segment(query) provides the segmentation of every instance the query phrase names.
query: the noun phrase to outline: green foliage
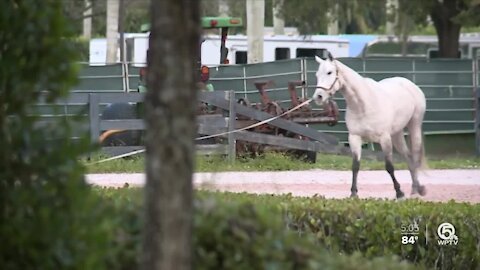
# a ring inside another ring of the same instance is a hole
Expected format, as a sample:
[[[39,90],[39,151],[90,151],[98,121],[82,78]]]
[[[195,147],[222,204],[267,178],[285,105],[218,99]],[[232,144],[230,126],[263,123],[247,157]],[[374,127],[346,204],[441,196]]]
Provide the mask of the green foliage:
[[[313,0],[289,0],[284,2],[282,14],[285,16],[286,24],[298,27],[300,32],[304,34],[326,34],[329,21],[328,13],[339,19],[339,32],[350,34],[357,33],[364,34],[374,32],[381,26],[385,24],[386,19],[385,10],[385,1],[371,0]]]
[[[440,269],[476,269],[480,264],[480,255],[478,247],[479,226],[480,220],[477,214],[480,209],[479,205],[460,204],[452,202],[443,204],[422,202],[414,200],[410,200],[402,202],[382,201],[357,201],[345,200],[341,201],[329,200],[311,200],[299,203],[283,204],[289,227],[300,232],[309,232],[315,234],[321,244],[332,250],[340,250],[348,253],[360,251],[368,257],[379,256],[387,254],[396,254],[414,263],[420,263]],[[436,229],[442,222],[449,222],[455,225],[460,243],[456,246],[441,246],[437,244]],[[401,245],[401,226],[411,224],[416,221],[419,225],[420,231],[418,243],[414,245]]]
[[[73,46],[75,50],[78,54],[78,61],[83,62],[89,62],[89,49],[90,43],[89,45],[89,40],[85,39],[80,37],[81,38],[72,39]]]
[[[265,196],[257,197],[241,195],[237,196],[214,195],[210,193],[201,193],[195,201],[194,236],[194,269],[357,269],[423,269],[404,262],[400,262],[397,256],[390,255],[371,259],[366,259],[362,254],[357,252],[352,255],[342,255],[343,252],[333,251],[328,251],[316,244],[312,234],[306,234],[300,235],[287,229],[277,206],[269,203],[269,197]],[[140,230],[143,219],[143,203],[141,190],[136,189],[100,189],[100,193],[106,199],[105,204],[109,205],[115,234],[109,256],[109,261],[115,263],[110,265],[110,269],[134,269],[138,263],[140,246]]]
[[[202,269],[414,269],[411,265],[399,263],[390,256],[369,261],[358,253],[353,257],[340,255],[336,252],[328,252],[321,248],[316,247],[311,240],[311,235],[300,236],[286,230],[279,213],[264,205],[256,205],[254,201],[225,203],[221,200],[210,198],[197,201],[195,224],[195,269]]]
[[[84,171],[77,161],[79,155],[90,150],[87,141],[80,139],[76,144],[71,141],[70,123],[63,119],[53,120],[43,125],[36,124],[37,119],[28,114],[32,104],[37,103],[43,91],[46,103],[67,95],[77,76],[75,62],[77,58],[76,50],[70,41],[71,36],[68,30],[68,24],[63,16],[60,5],[62,1],[50,0],[26,0],[24,1],[0,1],[0,173],[0,263],[0,269],[102,269],[108,239],[104,233],[108,225],[101,220],[102,208],[97,206],[97,197],[91,195],[89,187],[83,181]]]
[[[408,14],[414,19],[416,23],[420,23],[424,24],[427,19],[427,16],[431,15],[437,9],[442,10],[443,16],[446,16],[447,19],[451,19],[457,23],[467,26],[477,26],[480,21],[480,3],[475,0],[447,0],[442,2],[435,0],[414,1],[404,0],[400,0],[400,6],[401,12]],[[455,6],[455,10],[448,10],[450,6]],[[448,4],[453,2],[453,5]]]
[[[319,245],[333,252],[351,253],[360,252],[365,256],[371,258],[379,256],[394,255],[419,265],[440,269],[477,269],[480,265],[480,217],[478,213],[480,209],[480,204],[473,205],[465,203],[457,203],[453,202],[441,203],[424,202],[416,200],[397,201],[375,200],[330,200],[319,198],[298,198],[290,196],[259,196],[244,194],[218,193],[213,195],[207,194],[223,201],[249,202],[259,206],[265,206],[282,211],[287,227],[301,235],[313,235],[317,240]],[[444,222],[451,222],[455,227],[459,242],[457,246],[444,246],[438,245],[437,226]],[[401,245],[401,228],[415,222],[419,225],[419,235],[418,243],[414,245]]]
[[[319,198],[298,198],[287,195],[283,196],[257,195],[225,193],[197,192],[195,203],[194,240],[195,268],[200,269],[415,269],[433,268],[440,269],[477,269],[480,264],[479,240],[480,230],[479,205],[455,203],[434,203],[411,200],[401,202],[378,200],[330,200]],[[111,245],[115,247],[108,256],[113,268],[121,266],[125,269],[133,269],[138,262],[139,238],[142,221],[143,196],[140,189],[101,189],[100,194],[107,199],[105,203],[111,207],[113,229],[115,236]],[[455,227],[459,242],[457,246],[441,246],[437,244],[436,228],[442,222],[451,222]],[[418,243],[414,245],[401,245],[401,229],[415,222],[419,225],[419,236]],[[406,264],[407,261],[416,265]]]
[[[149,21],[149,16],[148,9],[150,0],[124,0],[125,9],[124,28],[125,32],[140,32],[140,25]],[[70,0],[66,1],[60,1],[62,5],[62,9],[68,20],[69,25],[71,26],[73,31],[77,36],[83,33],[82,31],[84,15],[83,15],[87,8],[85,5],[85,0]],[[106,32],[106,0],[90,0],[91,4],[89,7],[92,9],[92,37],[99,36],[104,37]]]

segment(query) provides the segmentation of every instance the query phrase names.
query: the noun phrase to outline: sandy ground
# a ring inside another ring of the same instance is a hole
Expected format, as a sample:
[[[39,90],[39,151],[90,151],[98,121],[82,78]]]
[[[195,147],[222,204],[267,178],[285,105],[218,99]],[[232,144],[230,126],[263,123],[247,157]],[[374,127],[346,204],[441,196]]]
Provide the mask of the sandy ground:
[[[258,172],[231,172],[209,173],[195,173],[194,178],[194,184],[197,188],[222,191],[243,192],[262,194],[285,194],[290,193],[295,196],[323,196],[327,198],[346,198],[350,196],[351,172],[347,171],[317,170],[309,170],[307,171]],[[460,202],[480,203],[480,170],[431,170],[420,175],[420,182],[427,187],[427,194],[420,199],[430,201],[443,201],[454,200]],[[384,171],[360,171],[358,181],[358,194],[360,198],[382,198],[395,199],[395,193],[389,175]],[[136,186],[143,186],[145,182],[145,174],[90,174],[86,176],[88,183],[108,187]],[[395,172],[404,193],[410,198],[411,182],[409,172],[405,170],[400,170]]]

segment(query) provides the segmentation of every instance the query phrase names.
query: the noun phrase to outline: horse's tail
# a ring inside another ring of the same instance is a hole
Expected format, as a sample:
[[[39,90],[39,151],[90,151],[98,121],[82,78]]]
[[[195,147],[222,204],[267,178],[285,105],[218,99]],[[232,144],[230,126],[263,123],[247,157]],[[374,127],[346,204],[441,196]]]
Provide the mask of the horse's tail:
[[[410,136],[409,134],[410,140],[410,148],[412,157],[412,161],[414,165],[414,167],[421,171],[425,171],[429,169],[425,155],[425,138],[422,127],[421,121],[417,121],[410,123],[409,130]]]

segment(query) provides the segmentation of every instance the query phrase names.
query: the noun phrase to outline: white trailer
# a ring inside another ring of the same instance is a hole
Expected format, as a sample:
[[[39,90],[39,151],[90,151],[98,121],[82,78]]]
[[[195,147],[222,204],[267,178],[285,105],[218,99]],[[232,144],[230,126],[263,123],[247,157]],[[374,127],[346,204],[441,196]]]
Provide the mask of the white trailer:
[[[328,50],[336,57],[349,57],[349,40],[336,37],[320,35],[314,35],[312,36],[265,36],[264,43],[264,62],[303,57],[310,57],[316,55],[322,56]],[[148,33],[132,34],[126,36],[127,60],[137,65],[144,65],[146,62],[146,54],[148,47]],[[226,42],[226,46],[228,50],[228,54],[227,58],[231,64],[243,64],[247,62],[247,36],[243,35],[229,35]],[[220,57],[219,53],[221,40],[219,35],[208,35],[203,37],[203,42],[201,46],[201,60],[203,65],[218,65],[220,61]],[[105,39],[92,39],[90,43],[90,64],[104,64],[106,57],[106,43]]]
[[[268,62],[277,60],[290,59],[302,57],[313,57],[314,55],[323,56],[326,51],[330,51],[335,57],[349,57],[349,40],[336,37],[319,35],[305,36],[290,36],[278,35],[276,36],[264,36],[263,62]],[[243,64],[247,63],[247,36],[243,35],[232,35],[227,38],[226,46],[229,50],[228,57],[231,64]],[[220,37],[216,35],[204,36],[201,53],[202,59],[202,64],[207,65],[215,65],[219,63],[219,57],[218,52],[220,44]]]

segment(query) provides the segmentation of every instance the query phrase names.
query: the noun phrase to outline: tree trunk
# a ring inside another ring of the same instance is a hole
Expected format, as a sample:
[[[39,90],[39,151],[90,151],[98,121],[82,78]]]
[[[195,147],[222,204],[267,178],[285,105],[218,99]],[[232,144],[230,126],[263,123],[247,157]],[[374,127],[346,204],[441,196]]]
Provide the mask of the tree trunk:
[[[263,53],[264,41],[264,30],[265,0],[247,0],[246,4],[247,18],[247,58],[247,63],[259,63],[263,62],[263,58],[264,52]]]
[[[86,8],[83,14],[84,17],[83,22],[83,32],[82,36],[86,39],[89,40],[91,39],[92,25],[92,16],[91,18],[92,12],[92,5],[91,0],[84,0],[85,6]]]
[[[230,16],[230,12],[229,3],[228,4],[227,0],[219,0],[218,2],[219,16]]]
[[[327,30],[327,34],[330,35],[338,35],[339,33],[338,21],[339,13],[339,4],[337,3],[335,3],[333,9],[328,12],[327,15],[328,21]]]
[[[444,58],[458,58],[459,40],[461,25],[456,23],[451,20],[460,13],[460,11],[456,0],[444,0],[443,3],[436,2],[436,3],[430,14],[436,30],[438,39],[439,57]]]
[[[119,40],[120,62],[124,63],[126,57],[125,44],[125,17],[125,0],[119,0],[118,24]]]
[[[145,98],[146,118],[146,165],[147,181],[145,189],[146,199],[146,223],[144,229],[144,236],[142,265],[143,269],[191,269],[192,265],[192,177],[194,157],[194,138],[196,134],[195,115],[197,100],[195,87],[198,75],[197,57],[199,52],[200,30],[199,5],[198,1],[182,0],[163,0],[161,1],[151,1],[151,32],[149,42],[147,81],[148,90]]]
[[[399,10],[399,1],[397,0],[387,0],[386,3],[386,21],[385,34],[387,35],[394,36],[398,27],[399,21],[399,14],[398,16]]]
[[[284,16],[281,12],[283,8],[283,6],[284,0],[273,0],[272,5],[272,11],[273,29],[274,35],[284,35],[285,33],[285,23]]]
[[[117,62],[118,40],[118,29],[119,7],[119,0],[107,0],[107,11],[106,30],[107,48],[107,52],[106,63],[113,63]]]

